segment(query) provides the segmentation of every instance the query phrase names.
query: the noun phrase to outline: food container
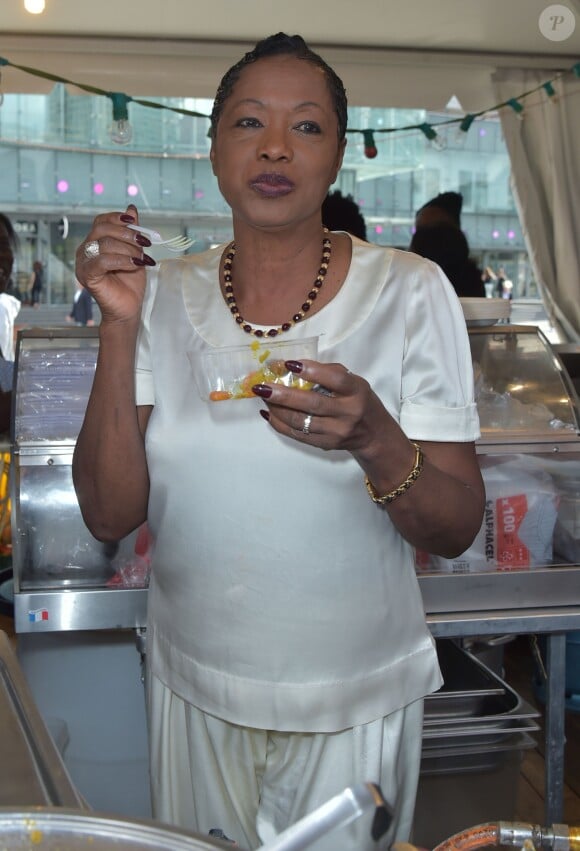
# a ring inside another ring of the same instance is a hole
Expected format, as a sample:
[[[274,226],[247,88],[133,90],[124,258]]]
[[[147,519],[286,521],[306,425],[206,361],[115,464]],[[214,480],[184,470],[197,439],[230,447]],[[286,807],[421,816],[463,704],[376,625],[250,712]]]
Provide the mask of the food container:
[[[28,808],[16,812],[0,807],[0,835],[2,851],[24,850],[39,846],[56,851],[75,851],[85,848],[96,851],[150,848],[154,851],[210,851],[217,848],[231,849],[233,844],[230,840],[209,838],[150,820],[121,819],[102,813],[87,813],[73,810],[46,807]],[[260,847],[259,851],[301,851],[330,831],[348,826],[366,812],[374,811],[370,832],[373,840],[378,841],[388,829],[392,820],[392,813],[378,786],[372,783],[360,783],[348,788],[282,831],[271,841]]]
[[[84,848],[96,851],[135,849],[150,849],[154,851],[209,851],[228,847],[222,842],[176,829],[169,826],[146,821],[123,819],[99,813],[91,813],[62,808],[41,807],[12,810],[0,808],[0,834],[2,841],[2,849],[9,851],[24,851],[31,848],[51,849],[55,851],[77,851]]]
[[[313,385],[285,367],[286,360],[318,359],[318,337],[310,337],[305,339],[275,341],[254,339],[251,343],[241,346],[209,349],[201,354],[189,352],[189,357],[200,396],[205,401],[211,402],[249,398],[256,398],[251,389],[257,383],[273,383],[301,389],[311,389]]]
[[[460,647],[453,640],[437,639],[437,651],[440,665],[445,683],[439,691],[426,697],[423,732],[423,755],[431,755],[435,750],[445,747],[454,750],[472,746],[496,746],[517,733],[529,733],[537,730],[538,711],[524,700],[502,679],[470,653]]]

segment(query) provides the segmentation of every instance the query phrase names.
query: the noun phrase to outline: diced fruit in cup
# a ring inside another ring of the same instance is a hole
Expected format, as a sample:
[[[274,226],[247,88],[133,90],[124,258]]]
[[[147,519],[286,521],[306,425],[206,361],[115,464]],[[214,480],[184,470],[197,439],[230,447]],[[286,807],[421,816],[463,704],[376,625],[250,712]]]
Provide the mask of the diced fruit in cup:
[[[251,388],[257,384],[282,384],[288,387],[307,390],[313,387],[312,383],[289,371],[282,360],[270,361],[257,370],[253,371],[241,379],[235,381],[226,389],[217,389],[210,392],[209,397],[210,401],[222,401],[230,399],[256,398]]]

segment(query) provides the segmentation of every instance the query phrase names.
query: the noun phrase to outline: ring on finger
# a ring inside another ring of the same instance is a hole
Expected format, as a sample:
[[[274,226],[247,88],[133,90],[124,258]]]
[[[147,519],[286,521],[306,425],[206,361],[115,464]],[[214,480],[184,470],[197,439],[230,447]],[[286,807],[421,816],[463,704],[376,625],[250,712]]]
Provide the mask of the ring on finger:
[[[100,255],[100,246],[98,240],[93,240],[86,243],[84,247],[84,254],[87,259],[93,259]]]
[[[310,435],[310,427],[312,420],[312,415],[309,414],[305,417],[304,422],[302,428],[302,432],[306,435]]]

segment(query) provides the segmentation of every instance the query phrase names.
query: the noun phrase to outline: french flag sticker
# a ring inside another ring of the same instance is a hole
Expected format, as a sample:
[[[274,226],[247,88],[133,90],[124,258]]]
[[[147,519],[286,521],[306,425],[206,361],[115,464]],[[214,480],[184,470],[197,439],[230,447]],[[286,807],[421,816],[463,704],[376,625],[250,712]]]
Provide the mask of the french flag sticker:
[[[43,621],[48,621],[49,617],[49,612],[45,609],[38,609],[36,610],[30,610],[28,613],[28,621],[31,623],[37,623]]]

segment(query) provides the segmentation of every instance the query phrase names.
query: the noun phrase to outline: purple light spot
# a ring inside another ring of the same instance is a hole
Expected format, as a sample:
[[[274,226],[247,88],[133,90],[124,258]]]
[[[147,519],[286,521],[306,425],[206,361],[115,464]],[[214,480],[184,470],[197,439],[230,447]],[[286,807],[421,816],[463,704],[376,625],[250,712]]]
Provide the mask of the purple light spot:
[[[510,239],[510,240],[515,238],[515,233],[513,230],[509,230],[507,233],[508,239]]]
[[[492,238],[494,239],[498,239],[500,234],[498,230],[493,230],[492,233]]]
[[[60,193],[66,193],[69,188],[69,184],[67,180],[62,179],[57,182],[57,191]]]
[[[104,191],[104,184],[103,184],[99,182],[94,184],[93,189],[94,194],[98,195],[102,195]]]
[[[196,190],[195,193],[195,199],[199,200],[200,199],[204,198],[204,192],[201,190]]]
[[[479,131],[479,136],[482,137],[486,136],[486,132],[487,132],[485,128],[480,128]]]
[[[129,184],[127,188],[127,193],[130,197],[134,197],[137,196],[139,191],[137,186],[134,184]]]
[[[382,225],[376,225],[374,229],[376,234],[382,234],[383,230],[383,229]]]

